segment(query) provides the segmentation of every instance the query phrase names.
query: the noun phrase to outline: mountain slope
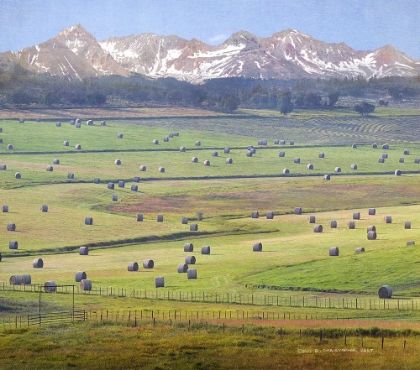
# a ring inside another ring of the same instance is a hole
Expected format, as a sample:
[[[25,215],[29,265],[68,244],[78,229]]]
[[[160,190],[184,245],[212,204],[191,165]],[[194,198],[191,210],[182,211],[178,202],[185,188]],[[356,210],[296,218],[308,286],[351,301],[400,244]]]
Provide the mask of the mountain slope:
[[[175,35],[161,36],[150,33],[141,34],[136,36],[112,37],[99,42],[79,24],[60,32],[56,37],[36,46],[24,49],[16,53],[0,53],[0,60],[6,60],[18,64],[23,68],[35,72],[81,79],[85,77],[109,75],[129,76],[133,72],[154,78],[161,77],[170,77],[195,83],[200,83],[212,78],[240,77],[262,79],[320,78],[341,77],[356,77],[360,75],[366,78],[389,76],[412,76],[420,74],[420,63],[389,45],[373,51],[357,51],[343,43],[328,43],[315,39],[296,30],[289,29],[265,38],[258,37],[246,31],[239,31],[217,46],[208,45],[196,39],[186,40]]]

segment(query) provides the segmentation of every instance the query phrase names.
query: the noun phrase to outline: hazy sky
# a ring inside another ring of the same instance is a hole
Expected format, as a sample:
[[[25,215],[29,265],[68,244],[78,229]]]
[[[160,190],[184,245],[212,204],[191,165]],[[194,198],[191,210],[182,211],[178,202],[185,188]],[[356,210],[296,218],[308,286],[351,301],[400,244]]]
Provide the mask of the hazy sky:
[[[358,50],[373,50],[386,44],[390,44],[414,58],[420,59],[420,0],[0,0],[0,52],[14,51],[43,42],[55,36],[63,29],[79,23],[99,40],[114,36],[124,36],[149,32],[164,35],[175,34],[186,39],[196,38],[204,42],[215,45],[220,44],[233,33],[243,29],[264,38],[287,28],[297,29],[320,40],[335,43],[343,42]]]

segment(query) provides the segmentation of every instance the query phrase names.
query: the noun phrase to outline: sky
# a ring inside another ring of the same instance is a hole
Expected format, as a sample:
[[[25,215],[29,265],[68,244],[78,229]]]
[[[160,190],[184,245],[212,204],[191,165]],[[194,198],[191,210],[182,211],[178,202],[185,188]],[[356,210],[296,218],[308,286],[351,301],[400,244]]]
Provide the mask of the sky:
[[[245,30],[257,36],[268,37],[275,33],[289,28],[298,30],[319,40],[337,43],[343,42],[357,50],[372,50],[388,44],[416,59],[420,59],[420,0],[0,0],[0,52],[15,51],[44,42],[54,37],[62,30],[79,23],[99,41],[112,36],[136,35],[149,32],[164,36],[174,34],[186,39],[194,38],[212,45],[219,45],[235,32]]]

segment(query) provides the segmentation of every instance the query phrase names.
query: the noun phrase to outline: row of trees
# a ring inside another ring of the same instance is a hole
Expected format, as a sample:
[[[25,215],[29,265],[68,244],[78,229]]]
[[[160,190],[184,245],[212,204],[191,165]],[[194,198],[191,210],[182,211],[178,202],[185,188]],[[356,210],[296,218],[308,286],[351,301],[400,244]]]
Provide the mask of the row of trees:
[[[194,106],[224,111],[234,111],[239,107],[261,109],[274,109],[286,114],[292,109],[300,108],[309,109],[334,108],[339,104],[342,97],[357,97],[359,101],[367,96],[371,101],[373,97],[385,106],[389,100],[396,101],[420,97],[420,78],[393,78],[389,77],[380,79],[373,78],[368,80],[362,78],[350,79],[349,78],[324,80],[319,79],[305,80],[262,80],[235,78],[210,80],[201,85],[194,85],[171,78],[147,79],[140,75],[135,75],[129,78],[114,76],[71,81],[56,77],[32,74],[17,67],[11,70],[0,70],[0,106],[37,106],[41,107],[72,106],[134,106],[157,105]]]

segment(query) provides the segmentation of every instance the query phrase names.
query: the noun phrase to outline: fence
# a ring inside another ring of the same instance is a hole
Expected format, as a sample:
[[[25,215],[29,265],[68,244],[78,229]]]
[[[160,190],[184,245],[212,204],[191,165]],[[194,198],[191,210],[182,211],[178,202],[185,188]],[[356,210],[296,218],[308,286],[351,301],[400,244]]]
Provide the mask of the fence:
[[[420,299],[388,298],[390,299],[368,298],[347,298],[325,297],[294,295],[280,295],[260,293],[248,294],[226,293],[199,292],[172,291],[164,289],[157,289],[149,291],[145,290],[128,290],[123,288],[101,287],[90,290],[81,290],[78,286],[74,286],[74,294],[123,297],[184,302],[232,304],[237,305],[263,306],[268,307],[272,306],[283,307],[328,309],[384,310],[418,310],[420,307]],[[0,291],[10,291],[39,292],[39,285],[7,285],[3,282],[0,286]],[[73,294],[73,286],[67,285],[57,286],[55,294]]]
[[[39,315],[28,315],[27,320],[29,326],[34,325],[49,324],[64,321],[70,321],[74,322],[76,320],[82,320],[82,321],[86,320],[86,310],[77,310],[75,311],[70,311],[50,313]],[[16,322],[17,327],[17,319]],[[21,323],[21,318],[20,321]]]

